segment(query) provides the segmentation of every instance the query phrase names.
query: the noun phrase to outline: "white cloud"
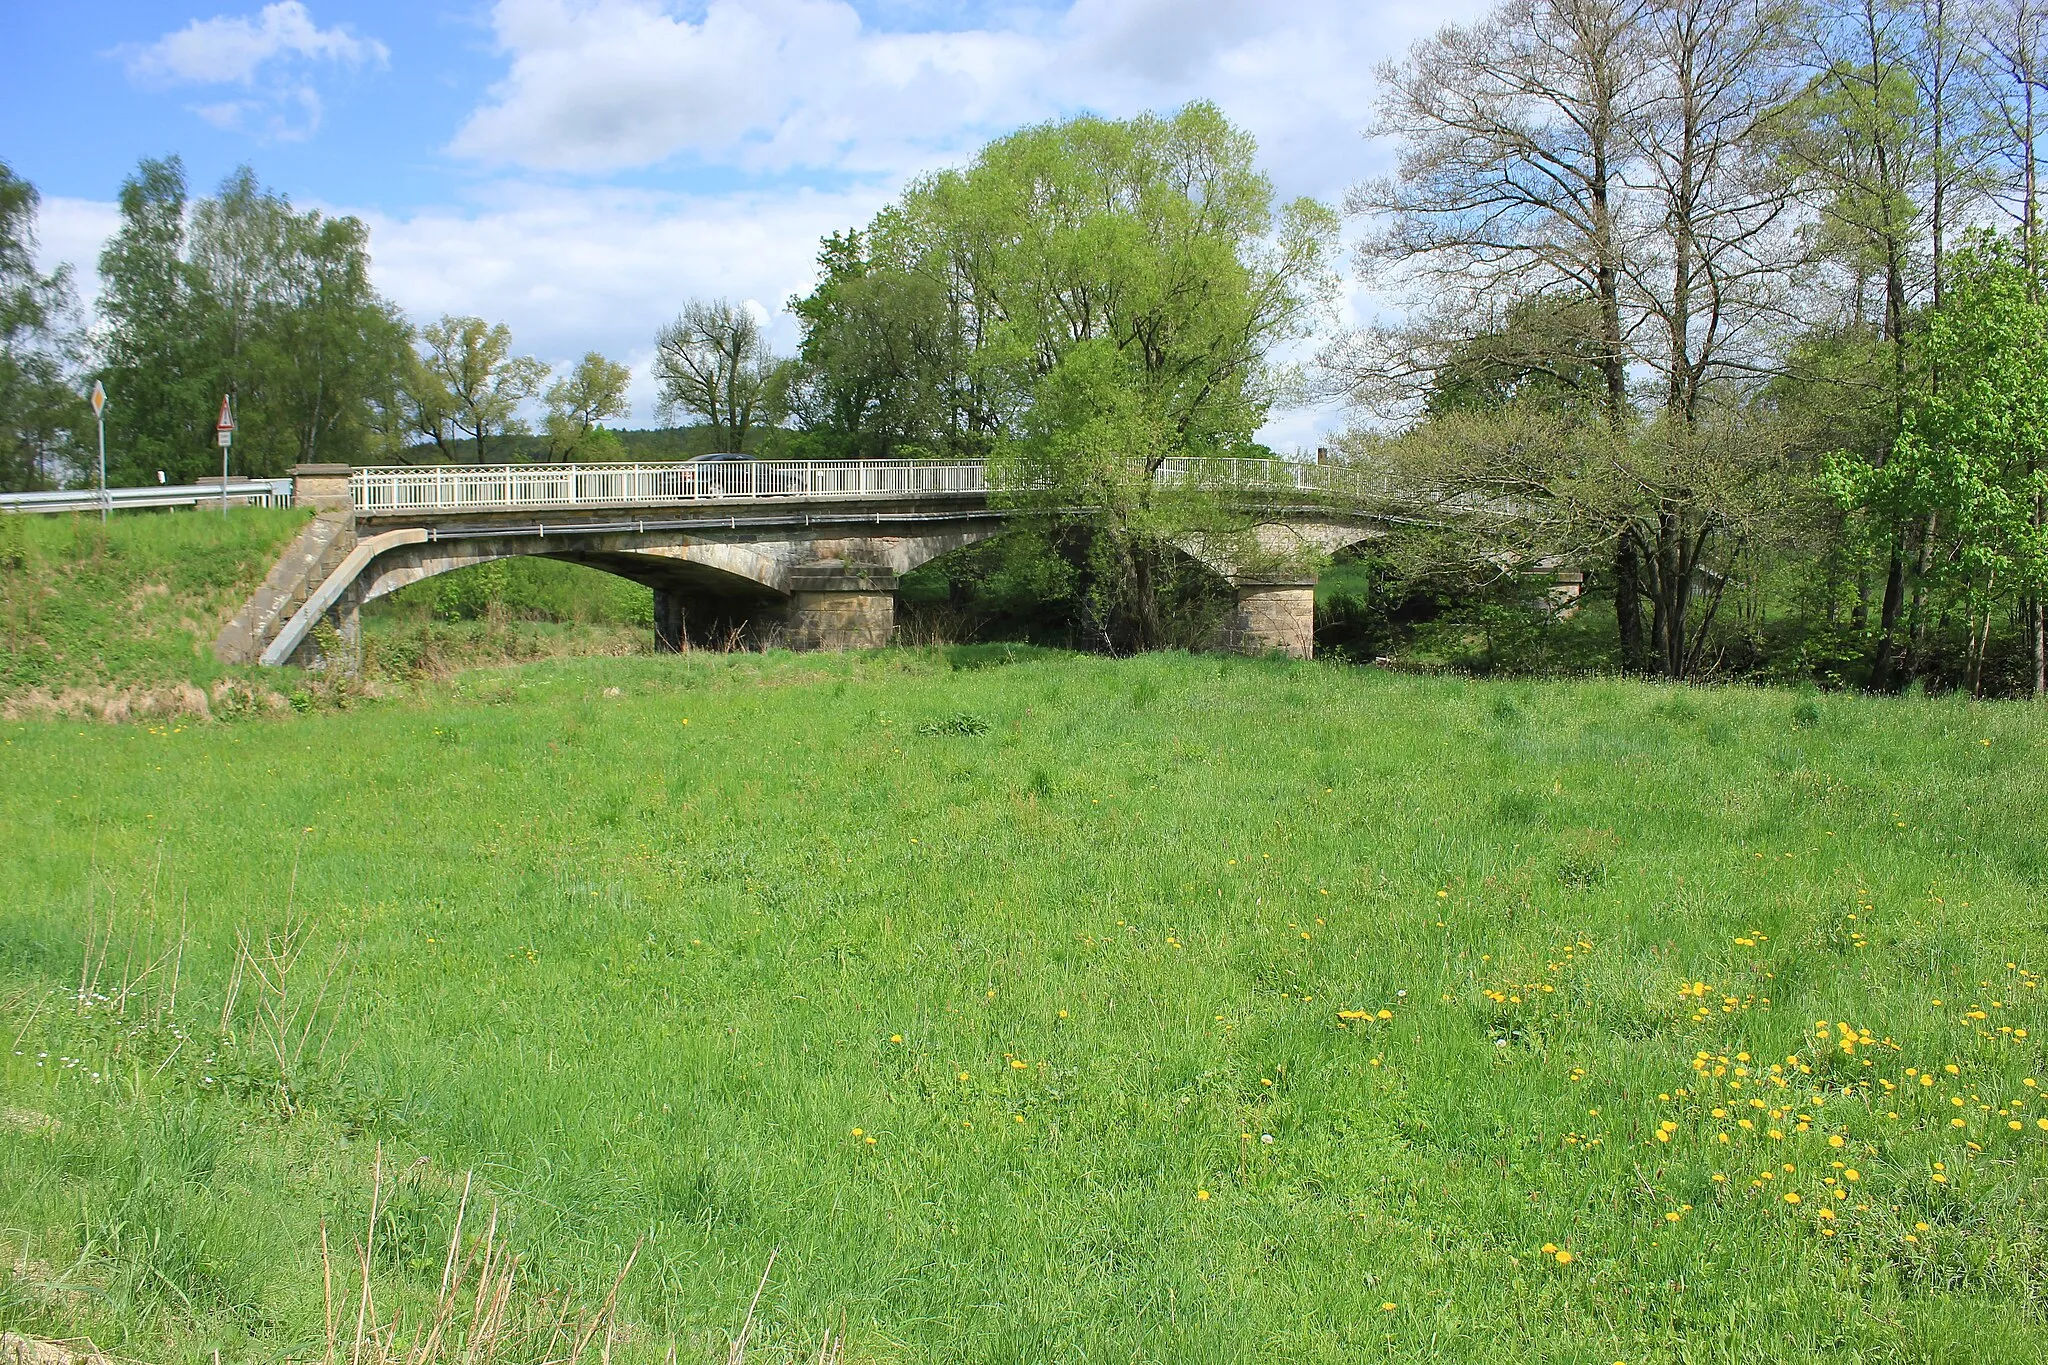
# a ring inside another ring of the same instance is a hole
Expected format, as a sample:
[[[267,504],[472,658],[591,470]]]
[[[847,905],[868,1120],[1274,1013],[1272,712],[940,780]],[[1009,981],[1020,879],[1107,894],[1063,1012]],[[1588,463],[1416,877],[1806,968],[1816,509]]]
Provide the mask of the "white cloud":
[[[377,286],[420,323],[447,313],[474,314],[510,324],[517,348],[560,366],[595,348],[634,367],[633,422],[652,424],[654,392],[647,370],[656,329],[675,318],[688,298],[721,296],[759,310],[770,319],[770,338],[781,350],[793,349],[797,332],[783,305],[812,286],[818,239],[827,232],[865,222],[886,200],[881,190],[683,195],[617,190],[565,193],[551,188],[520,185],[498,189],[492,203],[473,211],[429,210],[405,218],[368,214]]]
[[[1285,189],[1334,195],[1372,160],[1358,135],[1370,112],[1371,66],[1432,27],[1480,8],[1479,0],[1365,6],[1343,0],[1299,0],[1282,7],[1254,0],[1082,0],[1056,13],[1006,12],[1002,22],[978,28],[901,32],[870,28],[845,0],[710,0],[693,20],[665,0],[497,0],[492,23],[509,70],[450,143],[454,154],[487,165],[599,174],[682,159],[755,171],[901,175],[968,154],[986,138],[1029,121],[1086,108],[1117,115],[1211,97],[1258,136]]]
[[[343,25],[321,30],[301,0],[285,0],[265,6],[256,17],[217,17],[192,23],[128,54],[127,70],[136,80],[161,84],[253,84],[261,70],[281,58],[333,63],[354,67],[387,63],[390,51],[381,41],[356,37]]]
[[[308,69],[318,64],[356,68],[388,64],[389,48],[375,39],[358,37],[342,25],[320,29],[301,0],[283,0],[266,6],[254,17],[220,17],[194,21],[146,46],[124,49],[129,77],[148,87],[239,85],[250,92],[247,96],[191,106],[191,111],[217,129],[252,133],[279,141],[303,140],[319,128],[322,107],[319,95],[307,79]]]
[[[36,225],[36,268],[49,273],[64,265],[70,266],[81,303],[90,308],[98,290],[97,261],[103,245],[119,226],[119,210],[115,203],[59,196],[46,196],[41,200]]]
[[[507,77],[458,132],[451,149],[467,159],[553,170],[600,172],[660,162],[680,152],[711,162],[769,170],[824,167],[858,171],[892,170],[957,144],[963,130],[994,120],[1025,118],[1034,104],[1005,88],[1004,72],[1044,65],[1034,40],[1013,32],[873,34],[843,0],[712,0],[696,23],[675,15],[653,0],[500,0],[493,13],[497,40],[512,62]]]

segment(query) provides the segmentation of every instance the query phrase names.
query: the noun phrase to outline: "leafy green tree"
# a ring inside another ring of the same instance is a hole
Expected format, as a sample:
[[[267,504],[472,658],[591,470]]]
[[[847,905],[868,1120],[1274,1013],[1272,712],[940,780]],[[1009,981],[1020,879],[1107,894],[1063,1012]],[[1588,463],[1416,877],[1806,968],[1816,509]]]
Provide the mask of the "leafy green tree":
[[[386,414],[395,404],[409,349],[409,329],[370,281],[367,228],[357,219],[296,212],[285,197],[264,190],[246,167],[229,176],[216,196],[189,205],[182,165],[174,159],[143,162],[121,190],[122,225],[102,255],[103,381],[108,391],[109,460],[124,482],[149,482],[158,468],[184,480],[219,469],[212,431],[222,395],[233,395],[238,423],[234,459],[244,473],[275,474],[300,461],[358,462],[382,448]]]
[[[1926,346],[1942,380],[1909,414],[1887,461],[1875,466],[1845,454],[1831,464],[1831,480],[1842,502],[1894,521],[1921,522],[1934,517],[1947,535],[1943,553],[1933,556],[1930,572],[1960,592],[1973,610],[1966,680],[1974,691],[1981,687],[1994,603],[2014,596],[2030,604],[2034,694],[2048,696],[2048,666],[2033,605],[2048,593],[2048,530],[2043,527],[2042,505],[2048,498],[2048,304],[2042,303],[2040,282],[2025,264],[2026,245],[1981,235],[1953,255],[1943,308],[1932,316]]]
[[[36,189],[0,161],[0,490],[14,491],[48,487],[82,478],[94,457],[79,447],[75,437],[92,424],[73,383],[78,353],[69,269],[43,275],[33,263],[34,225],[39,199]]]
[[[533,357],[513,355],[510,329],[503,323],[492,325],[475,316],[445,316],[420,330],[426,353],[419,358],[427,383],[414,382],[427,393],[414,397],[423,424],[432,423],[437,434],[443,422],[471,440],[474,463],[485,463],[492,439],[527,433],[528,427],[517,411],[521,403],[539,394],[550,368]],[[434,436],[445,451],[453,444]]]
[[[594,350],[587,353],[567,375],[553,384],[544,396],[548,407],[546,430],[550,457],[559,460],[590,460],[619,457],[618,439],[602,428],[605,420],[626,415],[631,409],[626,395],[632,372],[627,366],[613,362]]]
[[[1586,299],[1540,295],[1516,301],[1499,329],[1459,340],[1437,361],[1424,396],[1424,415],[1434,418],[1453,411],[1496,410],[1520,403],[1533,403],[1548,408],[1602,415],[1605,397],[1604,344],[1600,336],[1597,309]]]
[[[1238,531],[1219,498],[1160,477],[1168,460],[1246,452],[1279,387],[1271,348],[1310,331],[1334,295],[1335,213],[1310,199],[1276,207],[1271,183],[1256,167],[1256,143],[1209,104],[1196,102],[1168,117],[1078,118],[1024,130],[987,146],[968,168],[927,176],[871,225],[864,286],[886,270],[896,299],[912,299],[926,333],[934,356],[954,355],[941,374],[920,373],[925,429],[942,426],[956,446],[986,445],[995,477],[1018,508],[1085,535],[1098,615],[1112,643],[1154,648],[1168,638],[1162,604],[1173,598],[1182,542]]]
[[[394,390],[411,333],[394,308],[376,295],[369,277],[368,230],[358,219],[295,212],[285,197],[263,190],[246,166],[228,178],[216,197],[199,202],[191,216],[191,258],[198,274],[198,299],[212,353],[226,369],[226,389],[235,395],[238,420],[236,459],[249,472],[279,472],[296,461],[360,462],[372,443],[373,412]]]
[[[123,184],[118,198],[122,223],[100,256],[101,293],[99,311],[106,329],[100,374],[110,401],[106,413],[110,481],[122,484],[154,482],[154,470],[166,470],[178,482],[204,473],[212,459],[212,427],[223,390],[202,341],[195,270],[185,260],[188,195],[182,162],[175,157],[164,160],[145,159]]]
[[[796,361],[776,372],[781,406],[804,432],[808,447],[829,458],[886,458],[894,456],[984,453],[962,430],[955,398],[968,365],[960,325],[944,280],[874,254],[875,234],[858,230],[827,236],[819,253],[820,283],[809,296],[791,300],[790,307],[804,329]]]

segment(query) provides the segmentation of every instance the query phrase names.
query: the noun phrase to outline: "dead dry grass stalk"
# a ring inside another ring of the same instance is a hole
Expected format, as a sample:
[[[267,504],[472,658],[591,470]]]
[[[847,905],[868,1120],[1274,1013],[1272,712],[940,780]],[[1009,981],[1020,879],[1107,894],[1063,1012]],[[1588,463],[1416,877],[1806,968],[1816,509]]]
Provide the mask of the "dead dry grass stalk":
[[[593,1353],[607,1365],[617,1338],[616,1312],[619,1290],[641,1251],[637,1241],[604,1299],[593,1310],[583,1310],[570,1295],[528,1297],[519,1282],[520,1257],[499,1234],[499,1216],[495,1205],[483,1237],[465,1242],[466,1223],[474,1187],[473,1177],[466,1177],[433,1310],[408,1326],[403,1310],[394,1310],[387,1323],[376,1306],[375,1245],[385,1179],[381,1145],[374,1159],[370,1218],[358,1247],[353,1332],[344,1345],[339,1320],[351,1305],[336,1302],[334,1268],[324,1221],[321,1227],[326,1365],[439,1365],[576,1365]]]

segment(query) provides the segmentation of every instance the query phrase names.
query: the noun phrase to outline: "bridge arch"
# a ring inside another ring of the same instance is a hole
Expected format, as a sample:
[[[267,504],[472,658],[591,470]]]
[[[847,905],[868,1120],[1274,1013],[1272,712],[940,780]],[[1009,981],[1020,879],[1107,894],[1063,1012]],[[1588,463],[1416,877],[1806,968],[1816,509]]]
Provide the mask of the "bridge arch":
[[[513,558],[536,557],[583,564],[659,590],[692,588],[754,598],[775,598],[787,595],[787,567],[758,547],[680,537],[664,540],[639,535],[555,535],[477,536],[398,546],[380,553],[358,577],[353,602],[359,607],[414,583],[462,568]]]

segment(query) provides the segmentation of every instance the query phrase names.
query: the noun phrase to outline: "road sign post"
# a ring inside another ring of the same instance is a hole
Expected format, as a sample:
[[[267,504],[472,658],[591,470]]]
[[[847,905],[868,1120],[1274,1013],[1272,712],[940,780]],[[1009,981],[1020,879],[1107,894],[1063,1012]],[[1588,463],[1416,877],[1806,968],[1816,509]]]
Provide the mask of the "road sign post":
[[[98,428],[98,480],[103,523],[108,520],[111,500],[107,483],[103,411],[107,400],[102,383],[96,379],[90,397]]]
[[[227,512],[227,493],[230,449],[236,424],[232,412],[230,395],[224,395],[216,427],[218,443],[222,452],[221,495],[221,509],[224,517]]]

